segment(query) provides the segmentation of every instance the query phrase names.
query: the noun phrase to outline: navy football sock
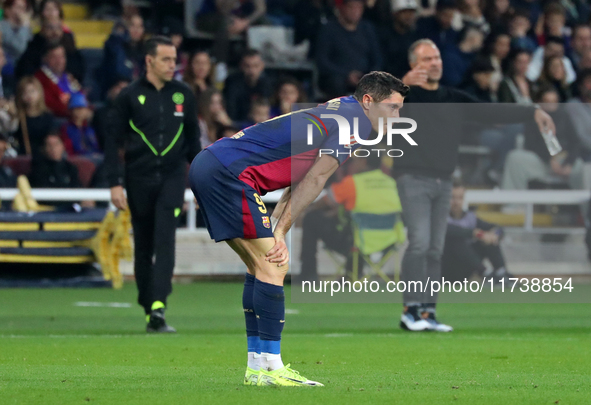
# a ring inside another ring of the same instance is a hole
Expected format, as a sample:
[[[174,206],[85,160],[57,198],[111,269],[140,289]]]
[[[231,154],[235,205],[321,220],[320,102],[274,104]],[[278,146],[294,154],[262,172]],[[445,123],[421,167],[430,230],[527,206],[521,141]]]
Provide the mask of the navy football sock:
[[[285,320],[285,299],[283,287],[266,283],[256,279],[254,285],[254,294],[253,298],[255,311],[258,323],[258,330],[261,341],[261,353],[280,354],[280,342]]]
[[[248,348],[248,352],[253,352],[260,353],[260,342],[258,328],[258,324],[254,307],[253,298],[254,292],[255,278],[256,277],[246,272],[242,300],[245,318],[247,339]]]

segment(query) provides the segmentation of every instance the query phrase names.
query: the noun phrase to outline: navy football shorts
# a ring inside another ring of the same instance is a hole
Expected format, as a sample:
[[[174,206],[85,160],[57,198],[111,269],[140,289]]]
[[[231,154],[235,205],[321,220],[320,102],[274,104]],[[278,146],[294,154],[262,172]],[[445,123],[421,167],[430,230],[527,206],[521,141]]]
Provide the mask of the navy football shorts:
[[[236,177],[217,159],[213,153],[205,149],[196,156],[191,165],[189,175],[190,184],[204,218],[210,236],[217,242],[237,238],[251,239],[273,237],[273,233],[271,227],[270,214],[257,191]]]

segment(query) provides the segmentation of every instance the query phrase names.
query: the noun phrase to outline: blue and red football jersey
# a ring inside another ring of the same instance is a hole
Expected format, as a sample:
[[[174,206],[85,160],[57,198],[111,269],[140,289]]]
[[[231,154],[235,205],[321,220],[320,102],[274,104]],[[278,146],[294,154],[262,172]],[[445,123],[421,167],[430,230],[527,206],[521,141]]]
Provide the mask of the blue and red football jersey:
[[[367,139],[372,131],[371,124],[358,102],[352,97],[341,97],[315,107],[286,114],[247,128],[230,138],[224,138],[207,147],[230,172],[262,194],[289,186],[302,180],[317,159],[320,149],[326,150],[322,154],[329,154],[337,159],[341,165],[359,145],[352,136],[355,123],[357,124],[358,134],[361,139]],[[349,124],[351,132],[349,145],[339,144],[339,127],[335,119],[320,116],[327,114],[338,115],[346,119]]]

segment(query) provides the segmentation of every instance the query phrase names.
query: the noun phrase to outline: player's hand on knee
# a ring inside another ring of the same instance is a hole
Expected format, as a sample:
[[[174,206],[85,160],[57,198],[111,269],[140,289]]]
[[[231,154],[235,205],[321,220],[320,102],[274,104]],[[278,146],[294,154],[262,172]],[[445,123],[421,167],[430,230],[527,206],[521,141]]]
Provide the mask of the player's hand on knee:
[[[111,188],[111,200],[113,204],[116,207],[121,210],[126,210],[128,206],[127,204],[127,200],[122,186],[116,186]]]
[[[271,250],[266,254],[266,261],[273,263],[277,263],[278,267],[281,267],[289,263],[289,254],[285,240],[284,235],[275,235],[275,244]]]

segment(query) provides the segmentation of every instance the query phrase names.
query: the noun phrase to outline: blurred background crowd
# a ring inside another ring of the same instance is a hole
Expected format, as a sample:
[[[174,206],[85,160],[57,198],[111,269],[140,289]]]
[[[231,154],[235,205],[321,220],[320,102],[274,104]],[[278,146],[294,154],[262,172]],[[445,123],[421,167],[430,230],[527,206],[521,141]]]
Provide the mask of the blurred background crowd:
[[[429,38],[440,48],[443,65],[442,84],[463,89],[485,103],[542,103],[558,124],[558,137],[566,152],[552,159],[539,142],[530,142],[527,129],[519,125],[466,134],[462,141],[460,169],[467,185],[516,189],[532,187],[553,188],[584,188],[584,168],[591,155],[591,6],[586,0],[187,0],[89,0],[85,1],[31,0],[3,0],[1,13],[0,88],[0,187],[13,187],[17,174],[27,174],[33,187],[107,187],[102,168],[102,150],[112,101],[125,86],[142,75],[144,65],[142,43],[152,34],[170,35],[179,51],[176,79],[186,82],[197,95],[202,147],[250,125],[290,111],[292,103],[319,102],[351,93],[362,75],[373,70],[386,70],[410,84],[420,84],[421,74],[409,68],[408,48],[416,39]],[[513,176],[502,176],[508,166]],[[527,173],[520,173],[520,167],[527,167]]]

